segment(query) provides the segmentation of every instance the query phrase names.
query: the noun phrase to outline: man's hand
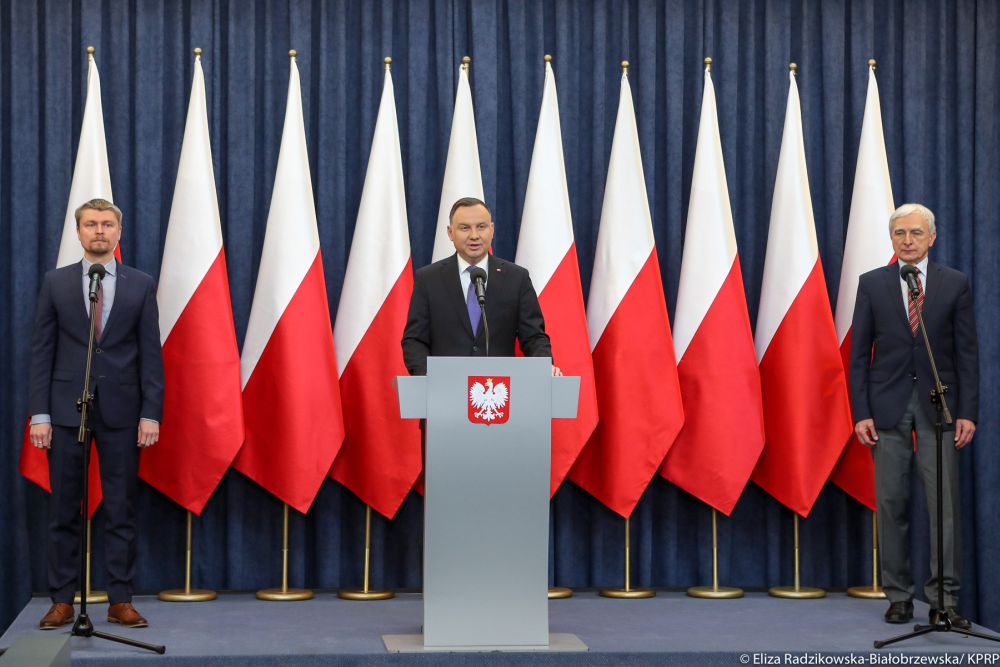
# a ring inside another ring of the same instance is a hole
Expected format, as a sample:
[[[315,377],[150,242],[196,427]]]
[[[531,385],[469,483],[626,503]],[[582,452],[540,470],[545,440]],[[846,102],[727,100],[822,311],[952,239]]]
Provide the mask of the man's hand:
[[[975,423],[970,420],[960,418],[955,421],[955,435],[954,437],[956,449],[961,449],[972,440],[976,427]]]
[[[560,368],[554,365],[552,365],[551,373],[553,377],[556,377],[563,376],[563,374]]]
[[[854,431],[859,441],[864,445],[868,447],[873,447],[878,439],[873,419],[865,419],[857,422],[854,427]]]
[[[32,444],[36,447],[42,449],[50,449],[52,440],[52,428],[51,423],[42,423],[30,425],[30,439]]]
[[[153,445],[158,441],[159,429],[159,423],[145,419],[140,419],[138,428],[137,443],[139,448],[145,448]]]

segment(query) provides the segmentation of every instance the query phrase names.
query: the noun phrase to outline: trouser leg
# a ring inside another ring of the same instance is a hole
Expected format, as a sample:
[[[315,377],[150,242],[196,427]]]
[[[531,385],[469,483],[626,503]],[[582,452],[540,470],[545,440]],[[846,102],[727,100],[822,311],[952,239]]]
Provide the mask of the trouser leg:
[[[878,428],[879,439],[872,450],[875,467],[877,517],[883,589],[890,602],[910,601],[913,597],[914,590],[909,551],[909,505],[910,472],[912,456],[912,414],[909,409],[900,421],[894,428]]]
[[[960,535],[961,529],[959,482],[959,452],[954,446],[954,431],[945,431],[942,440],[942,488],[943,562],[944,606],[957,606],[960,583]],[[923,409],[915,412],[915,429],[917,436],[916,460],[925,490],[930,521],[930,575],[925,585],[925,592],[932,607],[937,607],[938,602],[937,581],[937,477],[936,437],[934,424]]]
[[[48,535],[48,578],[51,598],[53,602],[72,604],[77,584],[79,569],[80,532],[82,528],[81,509],[83,482],[83,449],[77,442],[77,428],[53,426],[52,444],[48,453],[49,473],[52,492],[50,499]]]

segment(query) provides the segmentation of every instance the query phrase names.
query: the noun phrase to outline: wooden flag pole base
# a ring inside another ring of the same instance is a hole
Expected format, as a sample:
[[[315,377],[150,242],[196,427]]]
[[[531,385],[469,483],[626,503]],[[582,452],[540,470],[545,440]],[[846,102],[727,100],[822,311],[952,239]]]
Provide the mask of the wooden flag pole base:
[[[632,588],[630,578],[630,519],[625,519],[625,584],[624,588],[605,588],[599,590],[599,595],[605,597],[623,599],[642,599],[654,597],[656,594],[654,590],[646,588]]]
[[[192,539],[192,512],[188,511],[186,522],[186,552],[185,575],[185,585],[183,589],[173,589],[162,591],[158,594],[158,600],[174,602],[197,602],[210,601],[217,598],[217,594],[214,590],[200,589],[192,589],[191,583]]]
[[[877,521],[876,513],[872,511],[872,586],[857,586],[848,588],[847,595],[851,597],[866,599],[885,599],[885,592],[879,584],[878,571],[878,544]]]
[[[366,504],[365,546],[364,551],[364,561],[363,586],[362,590],[342,590],[337,593],[338,597],[342,599],[356,601],[373,601],[390,599],[394,597],[394,592],[390,590],[371,590],[369,586],[370,580],[371,523],[371,506]]]
[[[573,596],[573,589],[566,587],[550,587],[548,590],[548,599],[565,599]]]
[[[87,545],[86,558],[86,576],[83,590],[86,591],[86,598],[87,604],[100,604],[107,603],[109,599],[106,591],[95,591],[91,589],[91,554],[92,519],[86,519],[86,541]],[[79,590],[74,597],[74,604],[80,604],[82,599]]]
[[[826,591],[820,588],[800,586],[800,560],[799,537],[799,518],[798,514],[793,513],[794,521],[794,586],[783,586],[770,588],[768,592],[771,596],[789,599],[814,599],[826,597]]]
[[[288,547],[289,513],[288,505],[284,503],[283,534],[282,588],[276,588],[259,590],[256,594],[257,599],[268,601],[298,601],[310,599],[314,597],[313,591],[306,589],[300,589],[288,588]]]
[[[731,599],[743,597],[744,593],[743,589],[736,587],[725,587],[719,586],[718,567],[717,511],[713,507],[712,514],[712,586],[699,586],[687,588],[687,596],[704,599]]]

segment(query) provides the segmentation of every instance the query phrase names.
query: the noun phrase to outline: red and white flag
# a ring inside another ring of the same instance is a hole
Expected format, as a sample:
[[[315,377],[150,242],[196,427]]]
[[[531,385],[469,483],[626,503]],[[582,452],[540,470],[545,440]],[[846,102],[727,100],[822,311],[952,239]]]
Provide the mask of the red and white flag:
[[[835,322],[845,374],[849,374],[851,328],[859,278],[861,274],[887,264],[895,258],[888,230],[888,222],[894,206],[881,118],[879,95],[874,70],[870,66],[864,116],[863,121],[835,317]],[[874,466],[870,450],[859,442],[852,434],[830,478],[837,485],[860,502],[875,511]]]
[[[593,366],[566,179],[556,85],[551,63],[545,62],[544,90],[529,175],[515,261],[528,270],[538,294],[547,332],[551,339],[555,364],[567,375],[581,377],[577,419],[553,420],[552,428],[551,494],[555,493],[591,435],[598,421],[598,409]]]
[[[232,311],[209,133],[204,76],[200,56],[196,56],[190,101],[163,253],[157,296],[165,378],[162,427],[157,445],[143,450],[140,461],[140,478],[194,514],[199,515],[244,442],[244,433],[239,354]]]
[[[572,480],[620,515],[628,519],[685,422],[674,352],[647,197],[633,103],[627,74],[622,75],[619,107],[612,147],[587,309],[588,329],[595,373],[600,420],[592,436],[569,473]]]
[[[81,261],[83,253],[76,230],[75,210],[82,204],[92,199],[97,198],[113,201],[104,126],[100,79],[95,59],[92,54],[88,56],[88,85],[80,136],[60,245],[56,269]],[[26,424],[22,445],[19,468],[22,475],[45,490],[51,492],[47,452],[31,445],[29,429]],[[100,481],[98,453],[92,445],[92,455],[89,460],[88,480],[88,507],[91,517],[103,498]],[[117,259],[121,260],[120,247],[116,247],[114,252]]]
[[[760,383],[729,198],[716,107],[715,93],[710,72],[706,70],[700,124],[694,164],[673,335],[685,415],[684,425],[660,470],[663,477],[728,516],[744,490],[765,442]]]
[[[309,509],[342,444],[344,432],[336,362],[308,158],[297,64],[291,59],[286,114],[254,298],[241,358],[245,429],[245,441],[233,466],[290,506],[303,513]]]
[[[484,200],[484,195],[478,149],[477,137],[468,68],[465,64],[459,67],[458,83],[448,151],[432,255],[432,263],[447,257],[456,252],[447,235],[447,227],[449,223],[449,213],[454,202],[463,197],[474,197]]]
[[[401,156],[391,72],[386,68],[383,91],[334,329],[346,434],[342,448],[332,467],[331,476],[356,494],[360,499],[387,518],[393,518],[419,474],[422,465],[419,430],[415,422],[400,419],[394,377],[407,375],[400,346],[413,287],[412,267]]]
[[[790,73],[789,93],[771,211],[769,231],[754,344],[760,369],[765,425],[765,447],[751,478],[780,502],[803,517],[807,516],[834,466],[852,429],[847,389],[817,243],[805,157],[799,97],[794,74]]]

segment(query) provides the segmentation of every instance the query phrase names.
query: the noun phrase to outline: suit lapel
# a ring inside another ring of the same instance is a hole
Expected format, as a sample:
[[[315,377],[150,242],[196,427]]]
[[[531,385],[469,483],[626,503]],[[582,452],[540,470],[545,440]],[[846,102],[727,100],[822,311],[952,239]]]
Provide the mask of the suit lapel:
[[[943,273],[940,266],[934,262],[928,262],[928,266],[927,270],[930,284],[936,289],[928,291],[925,289],[923,310],[926,312],[936,302],[934,295],[940,293],[943,279]]]
[[[439,276],[440,288],[446,299],[455,311],[456,316],[463,325],[465,331],[470,337],[474,337],[466,303],[466,296],[463,292],[458,270],[457,253],[446,261],[442,262]]]
[[[910,330],[908,315],[906,306],[904,305],[899,274],[900,264],[898,262],[888,265],[885,269],[885,284],[890,303],[895,304],[892,308],[897,315],[900,324]]]
[[[116,261],[116,275],[115,294],[107,322],[103,328],[102,333],[102,339],[106,337],[109,331],[117,318],[116,314],[120,312],[122,308],[123,299],[129,286],[127,278],[127,272],[121,263]]]
[[[67,283],[67,287],[64,291],[60,290],[60,293],[71,295],[72,299],[71,303],[74,304],[71,308],[71,312],[75,312],[83,319],[79,325],[84,331],[89,325],[89,304],[85,298],[82,286],[82,261],[69,265],[73,268],[64,272],[64,279]]]

